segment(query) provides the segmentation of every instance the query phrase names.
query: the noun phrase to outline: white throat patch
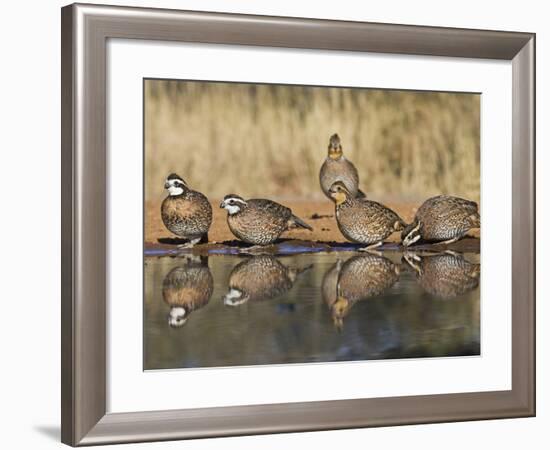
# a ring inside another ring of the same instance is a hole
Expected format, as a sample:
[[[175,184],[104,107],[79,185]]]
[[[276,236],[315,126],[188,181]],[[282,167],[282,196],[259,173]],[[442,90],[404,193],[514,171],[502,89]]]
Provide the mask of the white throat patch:
[[[170,196],[175,196],[180,195],[185,191],[180,187],[172,184],[168,187],[168,191]]]
[[[187,187],[186,183],[183,180],[179,179],[172,179],[168,180],[168,178],[165,182],[165,187],[168,191],[170,196],[175,196],[183,194],[184,191]]]
[[[223,203],[223,207],[227,210],[229,215],[233,215],[237,213],[241,210],[242,206],[246,206],[246,202],[239,198],[233,198],[227,198]]]
[[[186,313],[185,309],[183,307],[175,306],[171,308],[169,315],[168,321],[170,326],[177,327],[183,325],[186,321],[187,320]]]
[[[239,212],[241,208],[240,205],[234,205],[226,204],[225,208],[228,212],[229,215],[231,215],[235,214]]]

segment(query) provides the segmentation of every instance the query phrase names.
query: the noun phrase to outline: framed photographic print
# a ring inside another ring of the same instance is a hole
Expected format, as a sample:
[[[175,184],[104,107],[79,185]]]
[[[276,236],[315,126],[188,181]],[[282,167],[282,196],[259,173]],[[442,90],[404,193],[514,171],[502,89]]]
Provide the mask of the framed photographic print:
[[[62,8],[62,440],[69,446],[530,416],[535,413],[534,63],[535,35],[528,33],[443,28],[76,4]]]

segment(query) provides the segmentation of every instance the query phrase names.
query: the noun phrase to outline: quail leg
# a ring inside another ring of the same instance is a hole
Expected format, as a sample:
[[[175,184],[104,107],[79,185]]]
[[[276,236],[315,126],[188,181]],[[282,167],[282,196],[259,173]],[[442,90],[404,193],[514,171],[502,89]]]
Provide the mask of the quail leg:
[[[383,245],[383,241],[381,241],[363,248],[358,249],[358,251],[365,252],[372,252],[372,250],[379,247]]]
[[[177,248],[180,249],[185,249],[192,248],[198,243],[199,243],[202,237],[200,236],[198,237],[189,239],[189,241],[182,244],[177,245]]]

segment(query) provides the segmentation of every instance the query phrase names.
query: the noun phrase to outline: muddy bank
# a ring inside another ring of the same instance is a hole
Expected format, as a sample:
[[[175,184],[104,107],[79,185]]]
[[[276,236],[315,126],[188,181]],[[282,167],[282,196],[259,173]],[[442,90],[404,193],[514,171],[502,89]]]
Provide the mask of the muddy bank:
[[[329,251],[354,251],[363,246],[350,243],[340,233],[334,217],[334,206],[329,200],[324,201],[280,201],[292,209],[294,213],[310,224],[313,228],[313,232],[305,230],[291,230],[283,234],[278,242],[261,251],[274,254],[288,254]],[[185,242],[165,229],[160,216],[160,202],[146,202],[144,232],[145,230],[145,256],[158,256],[188,252],[190,250],[178,250],[177,245]],[[195,246],[192,252],[196,254],[214,254],[218,253],[231,254],[248,253],[249,246],[237,240],[230,231],[226,222],[226,211],[219,208],[219,201],[213,201],[213,222],[209,232],[208,243]],[[473,230],[467,238],[447,246],[435,245],[414,247],[418,249],[432,249],[436,251],[443,249],[449,249],[461,252],[479,252],[479,230]],[[411,221],[416,211],[417,204],[393,202],[386,205],[395,210],[406,222]],[[399,234],[395,233],[387,239],[387,243],[377,250],[399,250]]]

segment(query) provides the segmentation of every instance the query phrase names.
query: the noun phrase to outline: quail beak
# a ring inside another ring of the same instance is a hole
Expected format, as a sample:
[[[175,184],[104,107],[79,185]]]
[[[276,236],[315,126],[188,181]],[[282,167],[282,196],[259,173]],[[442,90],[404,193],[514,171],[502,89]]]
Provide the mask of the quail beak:
[[[221,208],[225,208],[226,204],[225,205],[225,201],[222,201],[219,206]]]
[[[167,182],[165,182],[164,187],[164,189],[168,189],[170,186],[171,185]]]

